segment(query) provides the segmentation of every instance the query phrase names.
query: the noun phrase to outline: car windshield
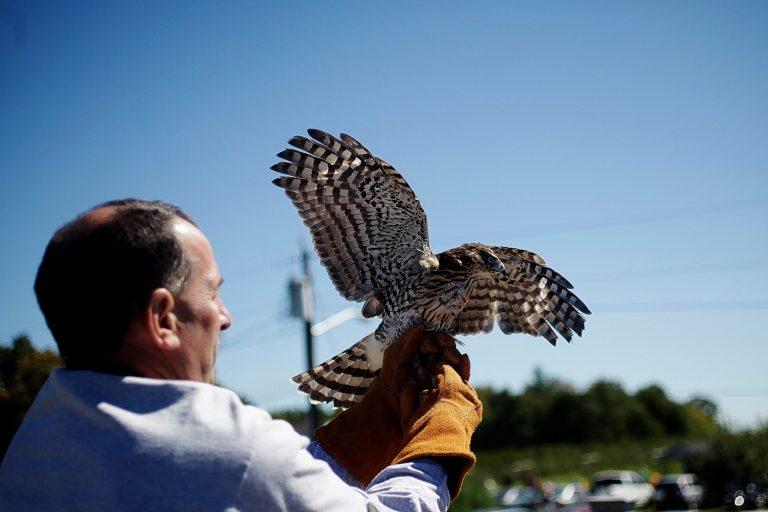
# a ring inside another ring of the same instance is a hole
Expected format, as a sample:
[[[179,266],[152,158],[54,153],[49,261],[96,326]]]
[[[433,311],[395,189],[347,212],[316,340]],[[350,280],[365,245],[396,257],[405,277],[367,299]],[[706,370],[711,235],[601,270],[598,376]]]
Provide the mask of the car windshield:
[[[617,479],[604,479],[595,482],[595,486],[598,487],[602,487],[612,485],[619,485],[623,483],[621,480]]]

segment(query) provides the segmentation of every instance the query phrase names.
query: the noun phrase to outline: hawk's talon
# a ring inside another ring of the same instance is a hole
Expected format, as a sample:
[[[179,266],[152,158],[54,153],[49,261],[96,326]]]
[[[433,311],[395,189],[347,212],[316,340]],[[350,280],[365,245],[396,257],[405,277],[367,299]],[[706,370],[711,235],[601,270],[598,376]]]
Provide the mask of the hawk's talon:
[[[429,370],[441,359],[435,354],[417,354],[411,363],[414,369],[417,380],[422,388],[423,389],[435,389],[437,385],[436,378],[433,371]]]

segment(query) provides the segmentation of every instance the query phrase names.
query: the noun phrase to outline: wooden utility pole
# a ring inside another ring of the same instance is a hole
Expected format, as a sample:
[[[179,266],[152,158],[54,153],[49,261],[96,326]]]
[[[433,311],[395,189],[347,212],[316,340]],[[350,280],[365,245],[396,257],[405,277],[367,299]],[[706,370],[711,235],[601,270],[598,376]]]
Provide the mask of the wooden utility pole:
[[[314,367],[312,323],[313,319],[313,288],[309,262],[310,254],[306,247],[302,247],[301,251],[302,267],[302,278],[290,280],[291,316],[295,318],[300,318],[304,321],[306,362],[308,369]],[[319,411],[317,405],[310,402],[308,413],[308,437],[313,438],[314,431],[319,425]]]
[[[303,278],[302,279],[302,294],[303,314],[305,326],[305,340],[307,368],[312,368],[314,365],[312,323],[313,311],[313,291],[309,263],[309,253],[305,246],[302,251]],[[319,413],[317,405],[310,402],[308,414],[309,428],[309,437],[314,440],[314,431],[319,425]]]

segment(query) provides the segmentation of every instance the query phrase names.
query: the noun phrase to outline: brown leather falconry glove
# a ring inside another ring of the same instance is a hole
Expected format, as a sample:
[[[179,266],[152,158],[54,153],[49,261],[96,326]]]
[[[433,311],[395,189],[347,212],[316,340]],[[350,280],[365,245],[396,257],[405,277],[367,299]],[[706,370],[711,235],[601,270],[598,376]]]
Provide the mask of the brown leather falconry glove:
[[[482,408],[473,389],[466,382],[469,378],[470,366],[468,357],[457,350],[456,340],[446,333],[424,332],[422,325],[410,329],[385,351],[381,375],[370,386],[360,403],[341,413],[331,422],[315,431],[316,438],[320,445],[357,480],[366,485],[384,468],[396,462],[404,462],[421,457],[433,458],[443,465],[448,475],[448,484],[453,499],[458,496],[464,477],[474,464],[475,458],[469,448],[470,438],[480,421]],[[413,363],[415,358],[421,363],[418,373]]]
[[[419,325],[410,329],[385,351],[381,373],[371,384],[360,402],[341,413],[327,424],[315,430],[315,436],[320,446],[360,482],[366,485],[383,469],[389,465],[402,446],[403,432],[401,425],[401,392],[406,383],[415,376],[412,362],[422,346],[423,326]]]
[[[448,485],[453,500],[458,496],[465,476],[477,461],[470,448],[471,437],[482,419],[482,405],[474,390],[450,364],[439,363],[434,373],[436,384],[433,389],[420,391],[420,386],[414,382],[409,383],[403,391],[402,410],[404,436],[402,448],[394,458],[392,464],[404,462],[422,457],[431,458],[441,463],[447,473]]]

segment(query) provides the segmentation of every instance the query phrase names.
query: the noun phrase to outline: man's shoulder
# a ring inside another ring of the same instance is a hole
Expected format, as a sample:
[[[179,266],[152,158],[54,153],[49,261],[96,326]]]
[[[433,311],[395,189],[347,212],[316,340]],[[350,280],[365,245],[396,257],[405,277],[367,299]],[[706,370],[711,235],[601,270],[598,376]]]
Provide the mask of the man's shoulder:
[[[218,432],[224,436],[237,432],[250,431],[263,427],[272,421],[270,415],[263,409],[243,404],[237,394],[223,387],[194,381],[154,379],[134,376],[121,376],[92,371],[59,369],[52,374],[40,399],[48,404],[43,407],[49,410],[53,408],[64,415],[77,410],[90,410],[92,414],[110,420],[109,423],[129,432],[135,429],[143,431],[169,432],[180,434],[191,432],[211,436]]]
[[[170,494],[176,500],[191,488],[215,488],[223,495],[234,496],[253,460],[273,461],[266,466],[273,467],[285,459],[285,445],[301,450],[303,438],[284,422],[273,420],[265,410],[244,404],[234,392],[217,386],[187,381],[166,381],[60,369],[50,377],[36,404],[36,412],[31,410],[0,468],[0,493],[11,488],[9,499],[23,500],[35,495],[25,482],[55,480],[72,495],[88,496],[98,501],[114,491],[128,502],[135,497],[152,495],[161,502]],[[126,475],[134,474],[141,467],[141,492],[137,493],[131,482],[124,482]],[[123,482],[121,490],[115,490],[115,482]],[[161,486],[145,482],[162,482]]]

